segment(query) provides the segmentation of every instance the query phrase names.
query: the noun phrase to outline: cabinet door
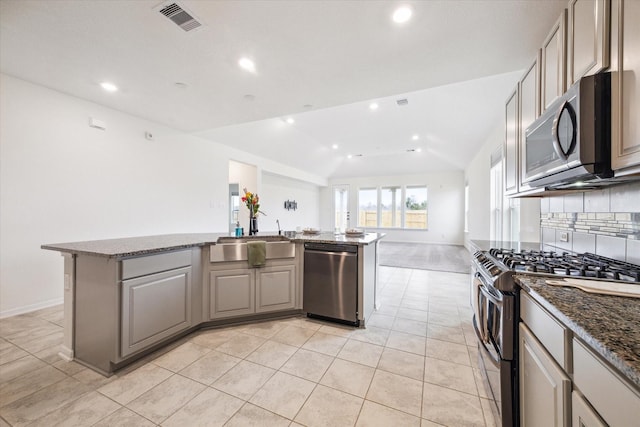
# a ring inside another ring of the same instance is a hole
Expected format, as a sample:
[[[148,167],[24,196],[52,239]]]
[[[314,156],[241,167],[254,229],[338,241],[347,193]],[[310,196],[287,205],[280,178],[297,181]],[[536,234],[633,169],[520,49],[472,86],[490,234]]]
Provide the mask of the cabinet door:
[[[519,102],[519,135],[518,142],[520,147],[519,151],[520,155],[520,183],[524,181],[526,169],[526,130],[534,121],[539,116],[540,110],[540,53],[539,51],[537,57],[527,70],[520,81]],[[529,188],[528,186],[524,187],[519,184],[519,192]]]
[[[640,165],[640,82],[638,78],[640,74],[640,28],[640,1],[618,0],[613,3],[612,14],[612,69],[617,72],[612,74],[612,168],[617,171],[621,169]]]
[[[217,271],[211,271],[209,279],[209,319],[215,319],[245,315],[255,313],[255,283],[253,270],[248,269],[241,269]]]
[[[568,74],[567,79],[569,87],[583,76],[595,74],[609,67],[609,26],[610,0],[571,0],[569,4],[568,21]]]
[[[574,390],[572,393],[572,427],[607,427],[607,425],[597,414],[591,407],[584,398],[584,397]]]
[[[190,266],[165,272],[122,281],[122,288],[121,357],[126,356],[143,349],[191,326],[191,298],[192,284]]]
[[[550,104],[565,92],[566,88],[566,28],[567,14],[565,9],[553,27],[543,44],[541,58],[541,112],[547,109]]]
[[[518,149],[518,86],[508,99],[505,108],[505,129],[504,156],[504,189],[507,196],[518,192],[519,172]]]
[[[519,344],[520,356],[519,366],[520,392],[520,419],[522,427],[557,427],[569,425],[571,381],[524,324],[520,322],[520,340]]]
[[[286,266],[280,266],[268,267],[256,270],[256,312],[266,312],[290,309],[295,309],[296,272],[295,265],[288,265]]]

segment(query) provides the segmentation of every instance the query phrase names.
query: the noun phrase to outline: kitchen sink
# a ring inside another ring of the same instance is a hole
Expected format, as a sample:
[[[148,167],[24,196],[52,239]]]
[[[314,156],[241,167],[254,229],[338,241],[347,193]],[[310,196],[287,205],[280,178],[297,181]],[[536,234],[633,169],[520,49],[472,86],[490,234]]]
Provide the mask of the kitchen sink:
[[[285,236],[277,235],[268,235],[266,236],[245,236],[237,238],[233,237],[222,237],[218,238],[217,243],[210,246],[210,262],[246,261],[248,259],[247,254],[247,242],[261,240],[266,242],[266,259],[291,258],[295,258],[295,243]]]
[[[258,236],[228,237],[219,237],[217,241],[218,244],[237,243],[245,243],[251,241],[260,241],[273,242],[290,241],[290,239],[284,236],[280,235],[267,235],[265,236]]]

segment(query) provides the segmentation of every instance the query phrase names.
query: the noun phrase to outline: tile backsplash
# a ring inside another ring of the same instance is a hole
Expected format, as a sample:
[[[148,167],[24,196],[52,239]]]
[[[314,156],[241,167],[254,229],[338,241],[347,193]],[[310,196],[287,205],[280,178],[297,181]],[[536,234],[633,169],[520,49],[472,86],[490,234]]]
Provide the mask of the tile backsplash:
[[[640,265],[640,182],[600,190],[549,197],[541,199],[541,240],[545,249],[558,251],[589,252]]]

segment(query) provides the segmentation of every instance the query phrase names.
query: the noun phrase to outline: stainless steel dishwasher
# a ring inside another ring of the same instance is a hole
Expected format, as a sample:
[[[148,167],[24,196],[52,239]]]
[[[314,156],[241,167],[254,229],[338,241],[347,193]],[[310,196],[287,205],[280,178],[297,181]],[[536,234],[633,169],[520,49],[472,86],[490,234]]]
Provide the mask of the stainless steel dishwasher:
[[[307,242],[304,246],[304,285],[303,308],[310,317],[326,318],[358,326],[359,322],[357,317],[358,277],[357,246],[351,245]]]

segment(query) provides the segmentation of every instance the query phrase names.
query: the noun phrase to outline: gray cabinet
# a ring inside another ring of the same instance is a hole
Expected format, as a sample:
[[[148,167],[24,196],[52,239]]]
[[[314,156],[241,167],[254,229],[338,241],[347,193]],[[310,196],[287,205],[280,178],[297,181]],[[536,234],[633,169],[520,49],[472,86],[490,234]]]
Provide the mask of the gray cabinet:
[[[640,72],[640,30],[640,2],[631,0],[614,0],[612,4],[611,63],[612,73],[612,167],[618,175],[626,173],[636,173],[640,171],[640,83],[638,79]]]
[[[541,89],[540,96],[541,114],[555,100],[565,92],[566,88],[566,31],[567,13],[565,9],[554,25],[543,43],[541,51]]]
[[[519,158],[518,135],[519,131],[518,108],[519,91],[517,85],[515,89],[510,95],[506,103],[505,110],[505,123],[504,162],[504,187],[506,195],[512,195],[517,194],[519,187],[519,175],[520,171],[519,164]]]
[[[225,269],[223,265],[209,272],[209,319],[214,320],[254,314],[292,309],[296,309],[296,264],[273,264],[260,268],[239,268]]]
[[[192,282],[190,266],[122,281],[122,288],[121,356],[124,357],[146,348],[192,326],[191,307]]]
[[[603,419],[606,424],[613,426],[628,426],[637,425],[640,418],[640,392],[615,372],[597,355],[582,342],[574,337],[573,344],[573,374],[574,388],[581,393],[594,410],[594,416],[596,413]],[[585,414],[584,419],[590,419]],[[598,418],[591,417],[592,420]],[[596,423],[592,425],[600,425]]]
[[[519,360],[520,378],[520,423],[522,427],[557,427],[570,425],[570,406],[571,380],[524,324],[520,323]]]
[[[580,393],[574,390],[572,393],[572,427],[607,427],[607,424],[603,421]]]
[[[595,74],[609,67],[610,0],[570,0],[568,7],[568,48],[567,71],[567,85],[570,86],[583,76]]]
[[[525,147],[526,137],[526,130],[540,114],[540,50],[533,63],[528,67],[520,81],[519,85],[519,89],[518,140],[519,147],[520,175],[518,182],[518,191],[521,192],[531,189],[528,185],[522,185],[525,179],[526,165],[526,151]]]
[[[256,306],[256,313],[293,309],[296,307],[296,290],[295,286],[296,282],[296,269],[294,265],[286,265],[280,266],[266,267],[255,271]]]
[[[209,319],[215,319],[224,318],[251,314],[255,313],[255,282],[253,269],[245,268],[239,268],[231,270],[213,271],[209,272]]]

